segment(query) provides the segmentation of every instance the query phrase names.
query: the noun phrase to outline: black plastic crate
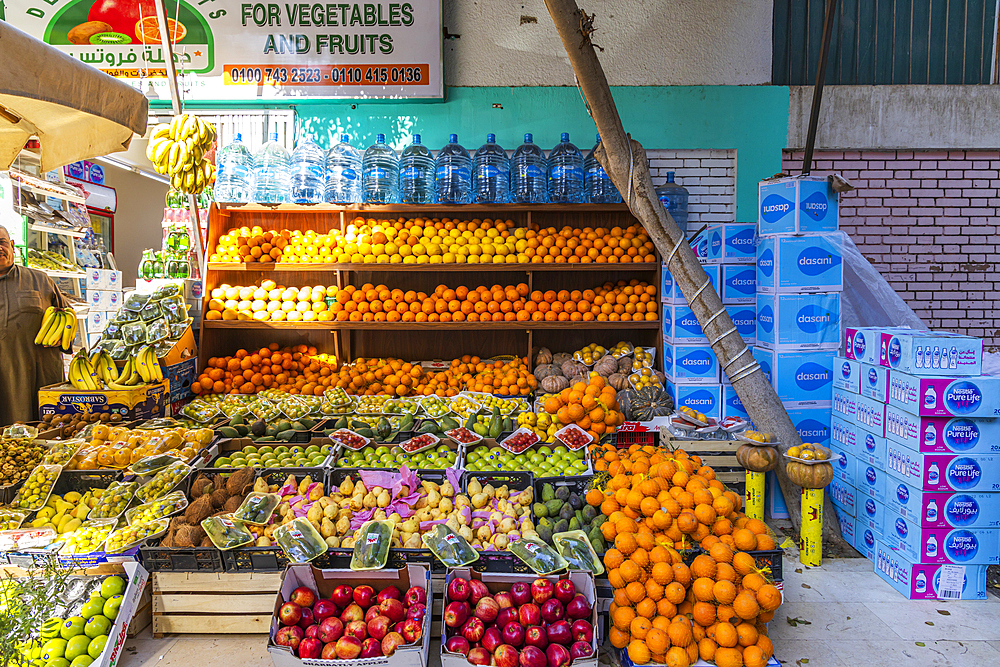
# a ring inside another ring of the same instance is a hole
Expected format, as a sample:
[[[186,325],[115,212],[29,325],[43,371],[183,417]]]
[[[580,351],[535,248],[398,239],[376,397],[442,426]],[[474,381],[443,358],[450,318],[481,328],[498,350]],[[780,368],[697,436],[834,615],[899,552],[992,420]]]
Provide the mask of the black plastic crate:
[[[482,551],[478,559],[469,565],[468,567],[477,572],[531,574],[534,572],[527,564],[514,554],[507,551]]]
[[[576,493],[582,497],[586,492],[594,487],[594,483],[597,477],[593,475],[583,475],[579,476],[550,477],[540,478],[535,478],[533,482],[534,491],[536,502],[540,502],[542,490],[545,484],[548,484],[555,489],[562,487],[568,487],[571,492]]]
[[[178,548],[150,547],[146,546],[139,549],[140,560],[144,568],[150,572],[225,572],[223,561],[223,552],[213,547]]]
[[[463,474],[461,480],[461,488],[463,492],[467,489],[470,480],[475,478],[484,486],[488,484],[496,487],[507,485],[510,490],[521,491],[525,489],[532,488],[534,479],[533,474],[526,471],[472,471],[466,470]]]
[[[616,431],[612,441],[615,447],[620,448],[624,448],[636,444],[657,446],[659,443],[659,429],[648,431]]]
[[[254,572],[283,571],[289,562],[282,550],[276,547],[245,547],[221,552],[225,572]]]
[[[779,549],[772,550],[752,551],[747,553],[753,556],[758,568],[764,570],[764,576],[769,576],[776,582],[783,582],[783,550]]]

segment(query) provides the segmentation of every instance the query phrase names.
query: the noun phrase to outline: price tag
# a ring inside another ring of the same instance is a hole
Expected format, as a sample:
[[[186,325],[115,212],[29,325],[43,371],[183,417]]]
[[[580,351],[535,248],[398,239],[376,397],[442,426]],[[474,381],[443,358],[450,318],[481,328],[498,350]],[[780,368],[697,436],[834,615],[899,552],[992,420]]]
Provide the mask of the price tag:
[[[459,537],[453,533],[449,533],[444,536],[443,540],[448,543],[454,545],[459,545]]]
[[[939,576],[938,597],[941,599],[960,599],[964,585],[965,577],[965,566],[955,565],[942,565],[939,571]]]
[[[300,540],[301,541],[305,539],[304,533],[297,529],[293,528],[288,530],[288,535],[296,540]]]
[[[542,548],[538,544],[531,542],[526,542],[524,546],[526,550],[534,554],[538,552]]]
[[[366,536],[365,544],[370,546],[379,543],[379,533],[371,533]]]
[[[219,521],[220,523],[227,528],[235,528],[235,524],[231,520],[219,517]]]

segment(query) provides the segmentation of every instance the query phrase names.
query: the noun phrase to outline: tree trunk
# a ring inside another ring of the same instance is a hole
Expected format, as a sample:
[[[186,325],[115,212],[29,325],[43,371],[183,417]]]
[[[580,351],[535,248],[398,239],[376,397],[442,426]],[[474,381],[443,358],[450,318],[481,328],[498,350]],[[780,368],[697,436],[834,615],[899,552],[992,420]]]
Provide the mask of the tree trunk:
[[[575,0],[544,0],[559,33],[582,92],[601,137],[596,156],[636,217],[647,231],[702,327],[722,367],[756,426],[775,435],[784,449],[802,443],[781,402],[734,326],[715,289],[709,284],[707,275],[678,226],[656,197],[643,147],[625,132],[604,73],[590,38],[593,28],[593,19],[578,8]],[[801,524],[799,490],[787,477],[782,465],[775,470],[793,523],[798,531]],[[846,545],[840,533],[839,523],[831,505],[827,504],[824,513],[824,538],[829,544]]]

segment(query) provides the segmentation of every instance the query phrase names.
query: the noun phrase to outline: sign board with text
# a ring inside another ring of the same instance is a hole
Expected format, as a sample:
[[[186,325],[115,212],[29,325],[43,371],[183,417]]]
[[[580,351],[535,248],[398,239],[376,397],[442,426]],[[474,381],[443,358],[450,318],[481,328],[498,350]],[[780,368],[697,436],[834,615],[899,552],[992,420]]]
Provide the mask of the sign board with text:
[[[176,3],[167,0],[168,26],[185,101],[293,101],[303,98],[442,98],[443,90],[441,0],[413,0],[409,2],[327,3],[311,2],[237,2],[229,0],[200,0]],[[0,0],[0,18],[58,49],[142,90],[151,82],[162,98],[168,99],[165,60],[153,0]]]

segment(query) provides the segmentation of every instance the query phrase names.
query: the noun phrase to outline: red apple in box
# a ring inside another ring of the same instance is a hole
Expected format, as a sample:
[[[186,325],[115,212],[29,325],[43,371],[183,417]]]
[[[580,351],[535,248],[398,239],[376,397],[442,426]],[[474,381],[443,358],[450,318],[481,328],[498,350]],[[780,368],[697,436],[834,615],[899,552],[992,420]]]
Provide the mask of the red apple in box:
[[[359,621],[364,620],[365,613],[360,606],[354,603],[351,603],[341,612],[340,617],[341,621],[345,623],[345,625],[353,621]]]
[[[361,620],[356,621],[352,621],[345,626],[344,632],[345,636],[353,636],[362,641],[368,637],[367,628],[367,624]]]
[[[379,606],[381,614],[387,616],[392,622],[399,622],[406,618],[406,612],[401,600],[394,598],[387,598],[380,602]]]
[[[569,650],[564,646],[560,644],[550,644],[547,648],[545,654],[547,659],[548,667],[564,667],[571,662],[571,656]]]
[[[468,599],[471,593],[469,581],[461,577],[456,576],[451,579],[448,586],[447,596],[450,601],[464,601]]]
[[[525,644],[543,649],[547,646],[549,642],[545,628],[541,626],[535,625],[527,628],[525,632]]]
[[[376,598],[377,602],[381,604],[384,600],[391,599],[400,600],[402,599],[402,595],[398,588],[391,585],[379,591]]]
[[[521,625],[526,626],[539,625],[541,619],[539,607],[533,603],[526,603],[528,604],[521,605],[518,610],[518,619]]]
[[[520,667],[546,667],[547,663],[546,654],[540,648],[530,645],[525,647],[520,656],[519,661]]]
[[[292,625],[280,628],[276,634],[275,639],[275,643],[280,646],[285,646],[294,650],[298,647],[304,636],[303,630],[297,626]]]
[[[304,638],[319,638],[320,626],[315,624],[304,629]]]
[[[570,648],[570,655],[572,659],[590,657],[593,653],[593,651],[591,643],[582,641],[577,641],[572,644]]]
[[[457,635],[447,639],[445,646],[445,650],[452,653],[459,653],[467,657],[471,648],[468,640],[461,636]]]
[[[363,620],[367,623],[376,617],[382,615],[381,610],[379,605],[373,605],[365,612],[365,616]]]
[[[568,647],[572,642],[573,638],[570,624],[566,620],[561,620],[551,624],[547,628],[547,635],[549,643],[557,643]]]
[[[369,658],[382,656],[381,641],[372,637],[369,637],[362,642],[362,647],[358,658]]]
[[[396,651],[397,647],[405,643],[401,634],[396,632],[390,632],[382,639],[382,653],[386,656],[391,656]]]
[[[469,600],[470,604],[474,606],[482,599],[490,595],[487,586],[482,581],[475,579],[470,579],[469,584],[470,593]]]
[[[491,653],[484,648],[479,647],[470,649],[467,655],[467,659],[471,664],[478,665],[490,665],[492,658]]]
[[[498,646],[503,643],[501,630],[495,626],[490,626],[484,633],[481,642],[483,647],[492,654]]]
[[[564,578],[557,581],[554,587],[554,597],[565,605],[569,603],[576,594],[576,588],[572,581],[566,578]]]
[[[388,617],[381,615],[377,615],[367,622],[367,631],[369,636],[380,641],[388,634],[391,623]]]
[[[460,627],[464,624],[468,617],[467,605],[463,602],[457,601],[452,601],[444,608],[444,621],[446,626],[454,628]]]
[[[323,649],[324,645],[320,640],[315,638],[305,637],[301,641],[298,647],[298,657],[305,659],[315,659],[320,657]]]
[[[518,651],[512,646],[506,644],[502,644],[494,650],[493,657],[496,667],[514,667],[518,665],[519,657]]]
[[[418,604],[426,605],[427,596],[426,595],[426,591],[423,587],[417,586],[411,586],[406,592],[404,599],[405,604],[409,607]]]
[[[323,648],[321,655],[321,659],[326,660],[333,660],[337,659],[336,644],[335,642],[325,644]]]
[[[426,605],[422,603],[416,603],[406,608],[406,618],[413,618],[419,621],[422,621],[426,613]]]
[[[495,600],[501,609],[510,607],[514,606],[513,600],[509,592],[503,591],[505,592],[500,592],[493,596]]]
[[[297,625],[305,630],[308,627],[314,624],[314,614],[311,607],[300,606],[300,611],[301,617]]]
[[[344,625],[340,619],[334,616],[323,619],[319,626],[319,633],[318,638],[325,643],[332,643],[337,641],[344,634]]]
[[[313,616],[317,623],[321,623],[326,618],[338,615],[338,610],[336,606],[331,600],[325,599],[320,599],[313,605]]]
[[[540,614],[543,621],[547,623],[553,623],[564,618],[564,611],[563,604],[558,600],[554,598],[550,598],[543,603],[540,610]]]
[[[537,578],[531,585],[530,589],[533,602],[537,605],[541,605],[553,596],[554,591],[554,587],[551,581],[543,578]]]
[[[518,612],[516,608],[512,607],[501,609],[495,621],[496,625],[501,628],[505,626],[509,623],[518,621]]]
[[[353,602],[352,597],[353,590],[351,586],[344,584],[335,587],[331,593],[330,599],[339,608],[343,609]]]
[[[290,626],[297,625],[299,621],[302,617],[301,608],[298,604],[289,601],[282,604],[278,612],[278,618],[283,625]]]
[[[589,645],[592,644],[594,634],[593,627],[589,621],[583,619],[579,619],[574,621],[571,627],[571,632],[573,640],[577,642],[584,642]]]
[[[391,631],[393,631],[397,633],[402,634],[403,629],[405,624],[405,621],[401,621],[394,624]]]
[[[312,607],[316,600],[317,599],[315,593],[310,589],[306,587],[299,587],[294,589],[289,598],[289,601],[293,602],[302,607]]]
[[[470,644],[474,644],[482,639],[486,630],[484,622],[480,619],[476,617],[471,617],[462,625],[460,630],[461,636],[465,638]]]
[[[587,600],[585,596],[581,594],[576,594],[566,607],[566,616],[572,620],[590,617],[592,609],[590,604]]]
[[[406,619],[403,623],[402,634],[407,644],[411,644],[419,641],[422,635],[422,622],[412,619]]]
[[[360,654],[362,646],[362,641],[355,636],[345,635],[336,641],[336,654],[338,659],[346,660],[357,658]]]
[[[510,589],[510,595],[514,605],[518,607],[531,601],[531,590],[529,585],[525,582],[515,582]]]
[[[374,589],[368,585],[357,586],[353,591],[352,596],[353,601],[363,609],[367,610],[372,605],[372,601],[375,595]]]
[[[525,634],[524,627],[518,623],[512,622],[504,626],[502,630],[502,636],[505,643],[515,647],[515,648],[519,648],[524,644]]]
[[[475,609],[475,616],[479,618],[485,623],[491,623],[495,621],[500,611],[498,603],[491,597],[484,597],[477,602]]]

